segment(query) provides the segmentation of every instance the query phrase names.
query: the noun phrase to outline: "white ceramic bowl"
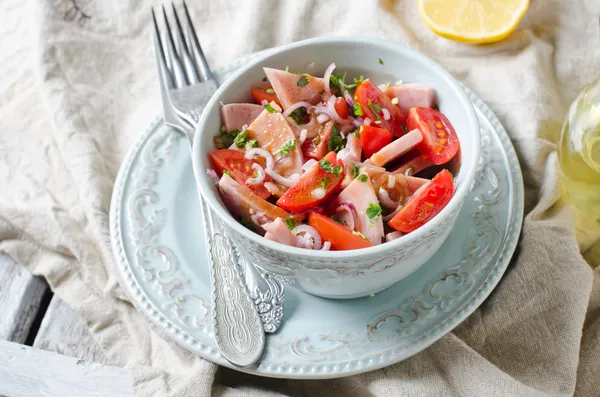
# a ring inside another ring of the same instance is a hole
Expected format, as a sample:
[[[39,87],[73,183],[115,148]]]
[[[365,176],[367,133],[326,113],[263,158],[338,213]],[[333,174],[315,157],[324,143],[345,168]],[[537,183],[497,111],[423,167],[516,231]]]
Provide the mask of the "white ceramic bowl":
[[[429,260],[442,244],[452,229],[474,179],[480,148],[479,126],[472,104],[457,81],[439,65],[416,51],[395,43],[372,38],[352,37],[322,37],[299,42],[275,49],[267,55],[243,67],[223,84],[209,101],[199,122],[193,145],[193,162],[195,177],[201,193],[212,210],[223,222],[228,233],[245,258],[309,293],[328,298],[356,298],[380,291],[406,277]],[[289,65],[291,70],[321,76],[330,62],[335,62],[339,71],[347,71],[349,76],[365,75],[378,84],[398,81],[422,83],[435,89],[438,105],[454,126],[461,144],[461,170],[455,175],[456,191],[448,205],[428,223],[415,231],[391,242],[364,249],[348,251],[315,251],[288,246],[268,240],[242,226],[229,212],[222,202],[218,192],[206,174],[206,169],[210,167],[208,153],[215,149],[212,138],[218,133],[221,123],[220,102],[226,103],[251,101],[249,88],[264,77],[263,66],[282,69]]]

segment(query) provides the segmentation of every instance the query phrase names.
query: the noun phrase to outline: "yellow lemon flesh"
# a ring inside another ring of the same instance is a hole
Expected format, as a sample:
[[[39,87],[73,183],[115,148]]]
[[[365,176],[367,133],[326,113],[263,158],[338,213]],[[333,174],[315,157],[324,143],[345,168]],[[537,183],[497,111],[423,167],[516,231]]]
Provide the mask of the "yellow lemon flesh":
[[[492,43],[503,39],[512,33],[528,9],[529,0],[418,0],[420,14],[427,26],[439,35],[455,40],[468,43]]]

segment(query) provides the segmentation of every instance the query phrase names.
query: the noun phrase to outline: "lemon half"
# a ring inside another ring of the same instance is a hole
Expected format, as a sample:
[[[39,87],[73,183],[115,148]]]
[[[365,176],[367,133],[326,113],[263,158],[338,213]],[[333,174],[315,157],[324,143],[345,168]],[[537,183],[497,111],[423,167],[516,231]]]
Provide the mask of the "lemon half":
[[[418,0],[420,14],[427,26],[439,35],[455,40],[467,43],[490,43],[504,39],[513,32],[528,9],[529,0]]]

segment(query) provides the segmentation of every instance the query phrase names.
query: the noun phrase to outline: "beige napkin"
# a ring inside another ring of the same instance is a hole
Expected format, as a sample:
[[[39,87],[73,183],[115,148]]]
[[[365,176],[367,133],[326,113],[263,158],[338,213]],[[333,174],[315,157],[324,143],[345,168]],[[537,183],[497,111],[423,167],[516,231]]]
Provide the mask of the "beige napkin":
[[[92,334],[114,364],[132,366],[136,396],[272,395],[317,396],[526,396],[591,396],[600,394],[600,379],[596,367],[600,362],[600,284],[580,254],[568,209],[558,206],[556,140],[566,108],[581,87],[599,72],[600,54],[597,25],[600,1],[534,0],[518,31],[499,44],[475,47],[441,39],[426,28],[418,16],[416,1],[304,1],[298,0],[188,1],[209,61],[214,67],[224,66],[239,57],[258,50],[314,36],[358,34],[381,37],[412,46],[438,61],[488,103],[508,129],[519,154],[526,185],[526,219],[517,253],[502,282],[484,305],[457,329],[420,354],[389,368],[340,380],[296,381],[265,379],[226,370],[198,358],[159,336],[132,306],[118,284],[112,263],[108,232],[108,211],[114,179],[126,151],[157,113],[159,96],[150,41],[150,0],[39,0],[35,1],[3,0],[0,4],[0,40],[3,57],[0,66],[0,249],[48,280],[56,294],[83,316]],[[600,252],[596,235],[582,243],[581,250]]]

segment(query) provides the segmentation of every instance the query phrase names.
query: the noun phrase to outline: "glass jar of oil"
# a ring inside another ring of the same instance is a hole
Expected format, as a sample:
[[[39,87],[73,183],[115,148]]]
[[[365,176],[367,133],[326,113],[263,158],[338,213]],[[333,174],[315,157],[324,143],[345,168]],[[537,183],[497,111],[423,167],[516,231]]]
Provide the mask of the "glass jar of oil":
[[[564,196],[572,206],[574,215],[578,242],[585,257],[593,267],[600,266],[600,76],[584,88],[572,104],[570,108],[562,129],[558,150],[558,154],[562,172],[561,179],[561,186]]]

